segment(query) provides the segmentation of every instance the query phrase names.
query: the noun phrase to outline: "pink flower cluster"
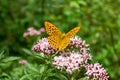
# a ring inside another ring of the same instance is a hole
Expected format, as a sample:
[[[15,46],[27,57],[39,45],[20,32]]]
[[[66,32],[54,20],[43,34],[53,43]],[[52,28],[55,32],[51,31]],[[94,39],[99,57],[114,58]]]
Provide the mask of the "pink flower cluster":
[[[68,54],[69,55],[63,56],[64,55],[56,56],[54,57],[53,66],[54,64],[57,68],[62,70],[63,69],[67,70],[65,71],[71,74],[73,71],[77,70],[82,67],[86,64],[88,60],[91,60],[91,55],[89,54],[83,54],[72,52]]]
[[[30,27],[30,29],[29,27],[25,33],[24,31],[23,37],[33,36],[38,35],[39,35],[44,32],[46,31],[44,30],[46,29],[42,28],[38,30],[34,29],[34,27]]]
[[[32,50],[38,52],[42,52],[44,54],[51,54],[56,52],[56,50],[52,47],[49,45],[48,40],[47,38],[42,38],[42,39],[38,41],[36,45],[33,46]]]
[[[87,77],[93,80],[108,80],[109,76],[107,76],[107,74],[104,68],[103,69],[99,63],[93,64],[88,64],[88,60],[91,60],[92,58],[92,56],[88,53],[89,47],[89,45],[84,42],[86,41],[84,41],[78,37],[75,37],[71,39],[70,38],[70,42],[68,46],[65,50],[61,51],[59,51],[60,55],[59,54],[55,54],[58,55],[54,57],[52,65],[53,64],[57,69],[64,70],[69,73],[71,74],[74,72],[72,71],[78,70],[85,67],[86,71],[86,73]],[[52,47],[51,47],[49,43],[47,38],[43,38],[37,42],[38,43],[34,45],[32,49],[33,50],[37,52],[41,52],[43,54],[52,54],[58,52]],[[78,51],[75,50],[77,49]],[[70,51],[67,51],[68,50]]]
[[[75,37],[70,39],[70,44],[69,45],[70,49],[72,49],[76,48],[82,53],[87,53],[87,52],[89,49],[89,44],[86,44],[86,42],[77,36],[75,36]]]
[[[86,74],[88,77],[89,78],[92,80],[108,80],[109,76],[107,76],[106,70],[103,68],[102,67],[99,63],[94,63],[96,64],[90,64],[85,66],[86,70],[87,70]]]

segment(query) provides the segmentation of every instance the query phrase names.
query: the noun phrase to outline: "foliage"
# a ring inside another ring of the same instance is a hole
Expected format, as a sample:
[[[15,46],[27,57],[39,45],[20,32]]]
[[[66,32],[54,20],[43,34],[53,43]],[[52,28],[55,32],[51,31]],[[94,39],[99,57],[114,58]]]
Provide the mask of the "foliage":
[[[119,79],[120,71],[119,73],[120,67],[119,59],[120,55],[120,47],[119,49],[120,41],[120,36],[119,38],[120,32],[120,12],[119,5],[120,1],[119,0],[113,1],[115,0],[58,0],[7,0],[0,0],[0,45],[1,49],[0,56],[0,78],[12,79],[13,80],[13,75],[15,80],[19,78],[19,77],[23,77],[20,79],[24,79],[24,76],[26,77],[32,75],[33,71],[36,75],[41,74],[40,71],[46,72],[50,67],[45,64],[44,65],[40,65],[38,69],[38,65],[43,58],[42,59],[39,55],[35,56],[37,54],[32,55],[30,50],[37,38],[35,35],[35,37],[23,38],[23,34],[26,30],[29,27],[33,26],[37,29],[44,27],[44,23],[45,21],[49,21],[55,24],[60,28],[62,32],[67,32],[78,25],[80,25],[81,29],[78,34],[80,36],[84,39],[86,40],[86,42],[90,44],[91,50],[94,60],[100,62],[98,63],[102,63],[105,68],[106,68],[111,80],[117,80]],[[27,60],[27,64],[26,67],[31,70],[29,72],[25,72],[24,67],[19,65],[17,61],[21,59],[23,59]],[[66,80],[66,78],[62,73],[57,75],[62,76],[60,80]],[[53,74],[52,70],[47,72],[48,76],[51,76],[48,74],[52,74],[52,76],[57,74],[57,72]],[[22,48],[27,48],[29,53],[27,54],[26,55]],[[22,74],[25,73],[30,73],[30,75],[24,75]],[[42,76],[38,76],[42,79],[43,79]],[[7,47],[7,49],[2,48],[4,47]],[[56,80],[58,80],[58,77],[56,77]],[[20,57],[15,57],[18,56]],[[30,69],[33,68],[35,69]],[[37,70],[40,69],[39,71]]]
[[[0,74],[0,79],[5,78],[10,79],[9,73],[7,73],[11,71],[10,67],[14,67],[15,64],[14,64],[18,59],[19,61],[20,57],[8,56],[9,54],[9,52],[7,48],[3,48],[2,50],[1,48],[0,55],[0,72],[1,76]]]

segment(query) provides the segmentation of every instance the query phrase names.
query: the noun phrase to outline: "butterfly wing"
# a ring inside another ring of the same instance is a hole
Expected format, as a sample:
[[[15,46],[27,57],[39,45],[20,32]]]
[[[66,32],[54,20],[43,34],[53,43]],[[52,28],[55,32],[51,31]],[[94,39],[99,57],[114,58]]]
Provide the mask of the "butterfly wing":
[[[46,21],[45,23],[45,27],[48,34],[51,35],[62,35],[62,33],[56,26],[51,23]]]
[[[60,38],[58,36],[52,35],[54,36],[49,36],[48,39],[49,44],[57,50],[59,46]]]
[[[78,27],[76,27],[69,31],[65,36],[66,39],[66,37],[69,38],[73,38],[71,37],[75,36],[75,34],[79,31],[80,27],[79,25]]]
[[[62,50],[66,48],[70,42],[70,38],[71,38],[79,31],[80,27],[78,27],[80,26],[76,27],[71,30],[65,35],[63,39],[60,43],[59,48],[59,50]]]
[[[46,21],[45,23],[45,27],[47,32],[50,36],[48,37],[48,41],[50,45],[54,47],[55,49],[64,50],[62,49],[66,48],[70,41],[70,37],[71,38],[79,31],[80,27],[77,27],[71,30],[65,35],[63,39],[61,39],[62,35],[63,35],[61,31],[54,25],[49,22]]]
[[[65,38],[61,41],[59,46],[59,50],[62,50],[66,48],[70,42],[70,38],[66,38],[68,37]]]

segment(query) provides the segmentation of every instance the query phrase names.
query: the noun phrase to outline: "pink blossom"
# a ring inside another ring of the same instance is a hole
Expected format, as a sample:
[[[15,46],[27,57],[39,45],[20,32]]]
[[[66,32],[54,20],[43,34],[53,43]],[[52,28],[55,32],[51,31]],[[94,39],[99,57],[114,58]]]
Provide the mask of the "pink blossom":
[[[26,60],[21,60],[20,59],[19,64],[25,65],[27,62]]]
[[[26,32],[24,32],[23,37],[34,36],[42,34],[44,31],[45,33],[45,29],[43,28],[39,29],[41,30],[37,30],[33,27],[29,27],[31,28],[28,28]]]
[[[24,32],[23,37],[27,37],[29,34],[26,32]]]
[[[39,31],[42,33],[45,32],[45,28],[41,28]]]
[[[75,49],[76,48],[82,53],[87,53],[88,49],[89,51],[89,46],[90,45],[86,44],[86,42],[77,36],[75,36],[75,37],[70,39],[70,41],[69,45],[70,49]]]
[[[26,30],[31,31],[35,30],[34,29],[34,27],[30,27]]]
[[[109,76],[107,76],[106,70],[103,68],[102,67],[99,63],[94,63],[96,64],[90,64],[85,66],[86,70],[87,70],[86,74],[88,77],[89,78],[92,80],[108,80]]]
[[[37,42],[38,43],[34,45],[32,49],[33,50],[37,52],[41,52],[45,54],[51,54],[56,52],[56,50],[52,47],[49,45],[48,40],[47,38],[43,38]]]
[[[91,56],[88,54],[86,54],[86,55],[78,53],[72,52],[70,53],[68,53],[70,54],[65,56],[61,54],[60,56],[56,56],[54,57],[53,66],[54,64],[57,68],[62,70],[63,69],[67,70],[65,71],[71,74],[73,71],[77,70],[85,65],[87,61],[91,59],[91,58],[88,57],[87,59],[87,57],[88,55]],[[85,56],[86,56],[86,57],[85,58]]]

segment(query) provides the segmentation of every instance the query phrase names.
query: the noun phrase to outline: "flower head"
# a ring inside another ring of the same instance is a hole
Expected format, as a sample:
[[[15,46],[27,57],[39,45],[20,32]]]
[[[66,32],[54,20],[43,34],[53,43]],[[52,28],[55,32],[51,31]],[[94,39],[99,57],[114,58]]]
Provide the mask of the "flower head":
[[[85,66],[86,70],[87,70],[86,74],[88,77],[89,78],[92,80],[108,80],[109,76],[107,76],[106,70],[103,68],[102,67],[99,63],[94,63],[96,64],[90,64]]]
[[[27,62],[26,60],[21,60],[20,59],[19,64],[25,65]]]
[[[86,44],[86,42],[77,36],[75,36],[75,37],[70,39],[70,41],[69,45],[70,49],[71,49],[77,48],[80,52],[81,53],[88,53],[86,52],[90,49],[89,48],[88,46],[90,45]]]
[[[28,28],[26,32],[24,32],[23,37],[33,36],[38,35],[39,35],[44,32],[45,32],[45,29],[43,28],[39,29],[41,30],[37,30],[33,27],[29,27],[31,28]]]
[[[73,71],[77,70],[82,67],[87,63],[87,61],[91,59],[90,57],[86,58],[86,56],[92,56],[88,54],[86,54],[86,55],[78,53],[73,52],[71,53],[67,54],[69,55],[63,56],[64,55],[56,56],[54,57],[53,66],[54,64],[57,68],[62,70],[63,69],[67,70],[65,71],[71,74]]]
[[[48,40],[47,38],[42,38],[42,39],[38,41],[36,45],[33,46],[32,50],[36,51],[37,52],[41,52],[45,54],[51,54],[56,52],[56,50],[52,47],[49,45]]]

